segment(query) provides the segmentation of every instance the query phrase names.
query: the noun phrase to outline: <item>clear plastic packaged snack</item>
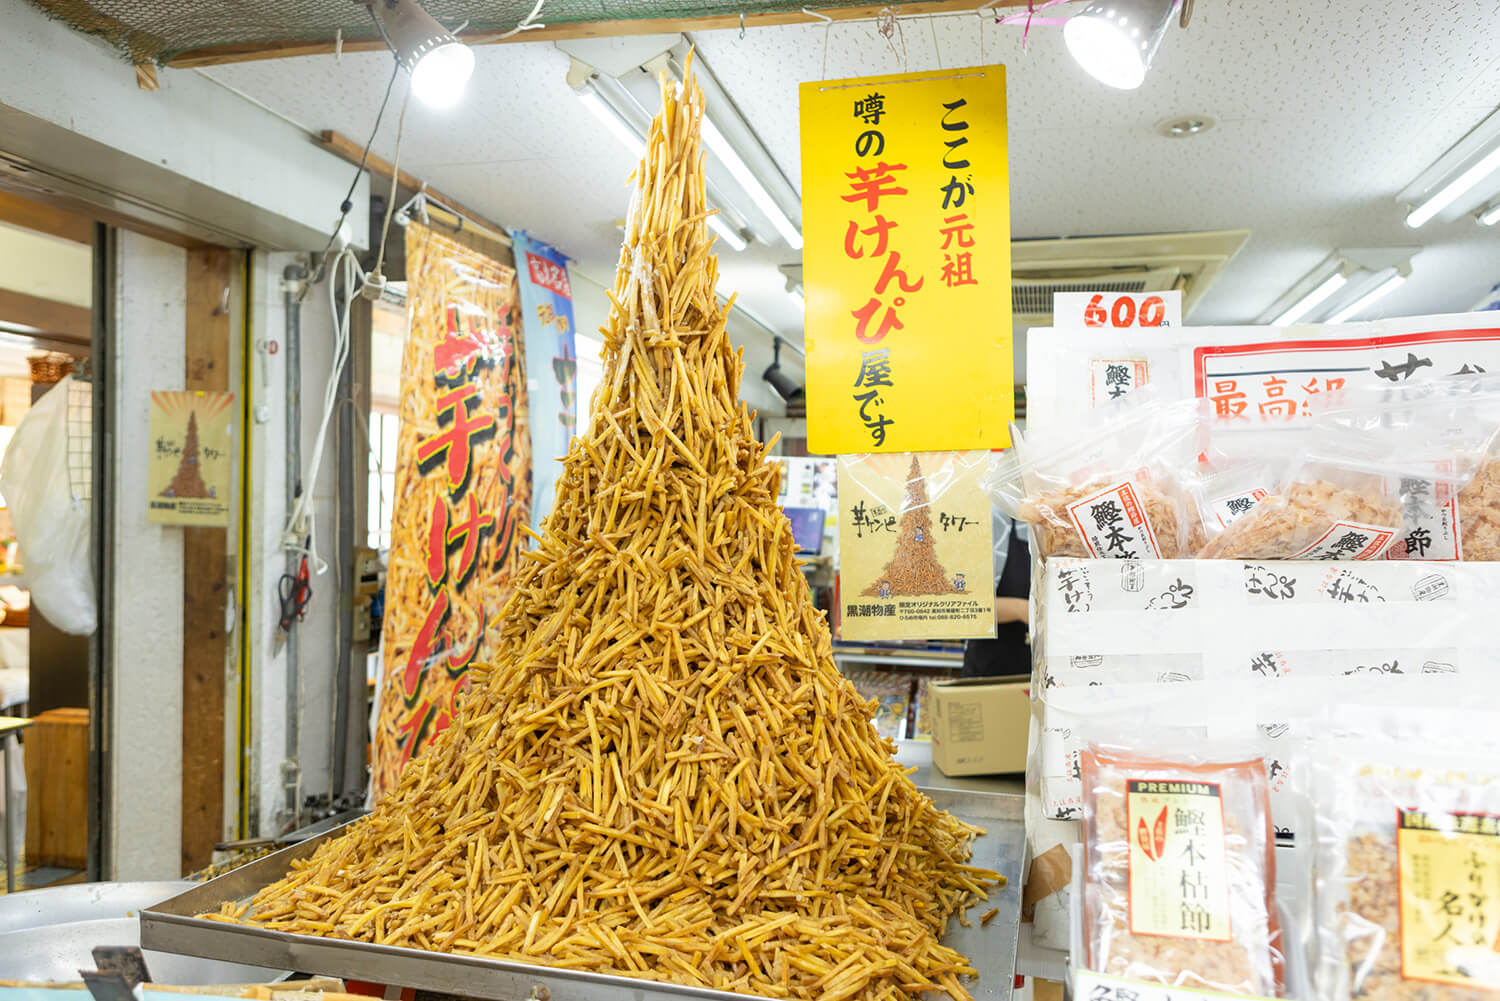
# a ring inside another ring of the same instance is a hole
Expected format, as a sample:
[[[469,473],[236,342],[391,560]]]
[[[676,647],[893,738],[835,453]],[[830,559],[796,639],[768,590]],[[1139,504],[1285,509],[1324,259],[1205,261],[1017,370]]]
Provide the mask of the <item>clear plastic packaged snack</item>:
[[[1386,558],[1441,561],[1500,559],[1500,455],[1495,451],[1500,428],[1500,378],[1487,375],[1469,375],[1344,394],[1342,405],[1319,417],[1312,430],[1321,434],[1352,434],[1363,438],[1391,462],[1403,466],[1401,482],[1402,524]]]
[[[1168,559],[1192,556],[1205,540],[1182,481],[1194,462],[1202,410],[1196,400],[1165,404],[1159,396],[1143,390],[1115,404],[1095,410],[1085,424],[1066,433],[1012,435],[1016,445],[986,480],[986,490],[1001,510],[1031,525],[1033,545],[1041,556],[1111,559]]]
[[[1500,561],[1500,436],[1495,436],[1487,453],[1481,460],[1473,477],[1458,493],[1456,502],[1461,543],[1461,558],[1468,561]]]
[[[1198,553],[1199,558],[1267,560],[1366,560],[1382,558],[1396,539],[1402,525],[1401,478],[1400,469],[1386,469],[1337,457],[1310,456],[1275,492],[1257,503],[1245,516],[1235,521]]]
[[[1378,741],[1326,738],[1311,743],[1309,757],[1317,837],[1317,960],[1315,979],[1319,1001],[1493,1001],[1500,989],[1500,795],[1500,760],[1491,748],[1451,747],[1444,742]]]
[[[1281,932],[1275,901],[1274,843],[1265,763],[1253,752],[1218,760],[1204,752],[1170,758],[1093,744],[1080,753],[1084,800],[1084,966],[1092,971],[1171,986],[1265,996],[1278,996],[1283,982]]]

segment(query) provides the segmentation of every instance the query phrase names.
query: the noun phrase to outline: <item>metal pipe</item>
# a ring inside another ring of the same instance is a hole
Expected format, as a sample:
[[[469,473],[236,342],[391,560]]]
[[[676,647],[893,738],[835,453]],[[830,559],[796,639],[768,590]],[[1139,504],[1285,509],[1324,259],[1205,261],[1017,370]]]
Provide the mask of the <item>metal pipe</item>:
[[[340,375],[337,399],[337,521],[336,556],[339,581],[333,682],[332,757],[330,807],[334,806],[345,790],[347,750],[347,725],[350,701],[351,645],[353,630],[353,596],[357,588],[354,563],[354,482],[360,471],[356,466],[353,401],[354,362],[352,349]]]
[[[289,265],[284,269],[283,296],[285,315],[285,379],[286,401],[285,452],[285,501],[288,514],[294,509],[301,491],[301,438],[302,428],[300,372],[300,312],[299,289],[307,277],[307,270],[300,265]],[[280,771],[285,795],[281,823],[295,826],[300,813],[298,798],[300,739],[300,680],[296,621],[295,616],[287,626],[286,647],[286,681],[285,702],[286,713],[285,754]],[[285,573],[295,580],[300,564],[299,554],[289,549],[286,554]]]
[[[113,413],[115,306],[115,265],[118,254],[118,236],[114,228],[96,222],[93,237],[93,300],[91,365],[94,443],[91,468],[92,530],[91,560],[99,625],[89,638],[89,746],[86,877],[90,882],[112,877],[110,858],[113,844],[106,826],[114,773],[109,757],[114,684],[109,668],[115,640],[113,605],[116,579],[105,570],[114,568],[107,556],[114,546],[114,494],[112,473],[115,420]]]

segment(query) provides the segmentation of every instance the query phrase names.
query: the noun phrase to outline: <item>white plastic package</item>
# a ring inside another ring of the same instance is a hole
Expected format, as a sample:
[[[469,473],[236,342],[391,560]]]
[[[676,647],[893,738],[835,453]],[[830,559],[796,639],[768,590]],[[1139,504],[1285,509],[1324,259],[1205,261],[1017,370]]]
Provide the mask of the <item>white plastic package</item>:
[[[1319,1001],[1481,1001],[1500,990],[1500,804],[1500,757],[1492,746],[1444,746],[1449,724],[1431,717],[1425,739],[1363,741],[1330,735],[1313,742],[1308,755],[1317,834],[1317,960],[1315,979]]]
[[[1156,394],[1145,391],[1091,413],[1088,419],[1066,433],[1013,434],[1014,447],[991,471],[984,484],[993,502],[1006,513],[1030,524],[1032,544],[1039,556],[1111,559],[1153,559],[1191,556],[1204,542],[1182,481],[1194,463],[1201,410],[1195,400],[1167,404]]]
[[[74,494],[68,471],[67,402],[72,379],[69,375],[54,386],[26,413],[7,447],[0,468],[0,484],[26,565],[26,584],[39,611],[62,631],[79,635],[90,635],[96,627],[96,607],[91,555],[92,528],[89,501]]]
[[[1143,737],[1134,743],[1151,751],[1090,745],[1083,753],[1084,813],[1084,967],[1097,972],[1172,986],[1278,997],[1284,984],[1280,921],[1275,900],[1276,862],[1265,767],[1258,756],[1205,747],[1187,753],[1157,750],[1172,745]]]

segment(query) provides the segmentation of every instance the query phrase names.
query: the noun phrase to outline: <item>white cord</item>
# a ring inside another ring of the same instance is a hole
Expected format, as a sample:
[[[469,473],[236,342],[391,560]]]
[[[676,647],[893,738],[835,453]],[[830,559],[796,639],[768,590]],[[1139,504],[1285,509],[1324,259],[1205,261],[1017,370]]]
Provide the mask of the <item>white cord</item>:
[[[372,275],[380,275],[383,283],[382,267],[397,196],[399,190],[401,145],[404,133],[404,121],[412,89],[408,88],[404,97],[398,121],[398,128],[391,171],[391,186],[381,232],[381,238],[374,269]]]
[[[288,552],[307,556],[314,572],[320,575],[327,571],[328,565],[317,553],[314,509],[311,502],[322,462],[328,427],[337,405],[340,379],[348,360],[350,343],[350,311],[363,273],[357,258],[351,250],[345,248],[336,255],[328,280],[328,301],[335,328],[334,351],[332,365],[323,396],[323,406],[311,460],[303,480],[303,488],[288,518],[282,538],[283,548]],[[343,309],[339,309],[337,293],[341,277],[344,291]],[[308,541],[305,547],[300,543],[305,537]]]

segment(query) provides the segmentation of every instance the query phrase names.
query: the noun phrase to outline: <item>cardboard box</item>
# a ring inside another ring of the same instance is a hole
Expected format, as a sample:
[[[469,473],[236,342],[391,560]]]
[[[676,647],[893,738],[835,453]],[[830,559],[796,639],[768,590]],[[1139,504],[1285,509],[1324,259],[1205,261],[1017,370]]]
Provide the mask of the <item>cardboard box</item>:
[[[934,765],[947,776],[1024,772],[1026,765],[1030,714],[1028,677],[1007,680],[971,679],[932,683],[930,689],[933,709],[932,752]]]

